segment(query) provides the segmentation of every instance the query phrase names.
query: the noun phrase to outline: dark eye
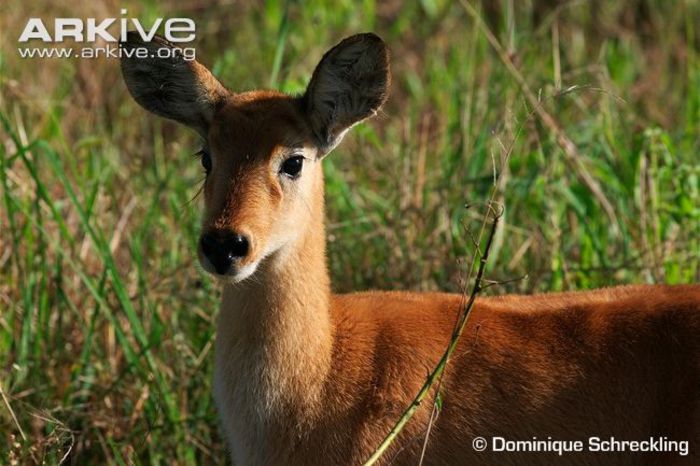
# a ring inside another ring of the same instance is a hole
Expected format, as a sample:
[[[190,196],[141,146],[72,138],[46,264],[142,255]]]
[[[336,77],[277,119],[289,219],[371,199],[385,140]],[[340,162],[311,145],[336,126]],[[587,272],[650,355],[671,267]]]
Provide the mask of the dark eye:
[[[208,150],[203,148],[198,154],[200,156],[200,160],[203,167],[207,175],[209,174],[212,168],[212,162],[210,154]]]
[[[292,178],[297,178],[302,168],[303,164],[304,156],[293,156],[284,161],[281,167],[280,172]]]

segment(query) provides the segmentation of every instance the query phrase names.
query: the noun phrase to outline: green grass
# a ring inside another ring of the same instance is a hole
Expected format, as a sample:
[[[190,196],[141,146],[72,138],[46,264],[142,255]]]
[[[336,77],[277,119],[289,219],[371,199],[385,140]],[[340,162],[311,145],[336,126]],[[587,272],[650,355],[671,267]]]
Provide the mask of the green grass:
[[[474,250],[464,227],[477,226],[496,168],[508,182],[500,197],[507,210],[493,248],[487,279],[522,279],[487,289],[490,294],[591,288],[623,283],[689,283],[700,279],[700,70],[698,66],[700,5],[681,1],[672,9],[663,1],[599,2],[597,16],[587,3],[572,3],[555,12],[538,2],[503,1],[481,11],[544,107],[578,146],[585,169],[595,178],[615,210],[613,223],[565,159],[550,129],[534,116],[513,78],[459,2],[436,1],[406,2],[275,2],[178,7],[175,2],[126,3],[130,14],[149,21],[158,16],[194,18],[198,26],[198,58],[235,91],[271,86],[300,93],[324,51],[347,34],[376,30],[392,47],[393,92],[380,117],[360,127],[326,160],[329,260],[336,291],[380,288],[460,291],[460,271]],[[106,1],[77,12],[51,3],[11,1],[3,12],[0,82],[0,383],[0,462],[57,464],[71,448],[67,460],[76,464],[225,464],[226,458],[210,393],[213,331],[219,290],[195,265],[200,201],[194,199],[203,175],[192,155],[199,146],[192,133],[147,114],[129,98],[114,60],[22,60],[14,46],[27,17],[119,15]],[[510,165],[500,162],[512,145]]]

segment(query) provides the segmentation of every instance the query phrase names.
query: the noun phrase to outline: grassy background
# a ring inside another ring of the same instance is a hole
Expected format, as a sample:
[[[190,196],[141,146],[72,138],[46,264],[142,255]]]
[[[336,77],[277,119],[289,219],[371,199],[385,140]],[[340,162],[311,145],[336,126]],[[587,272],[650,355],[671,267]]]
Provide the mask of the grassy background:
[[[161,3],[100,0],[78,6],[71,2],[7,0],[2,8],[0,71],[0,376],[0,463],[21,464],[71,462],[75,464],[224,464],[226,460],[210,394],[213,326],[219,291],[194,264],[200,200],[192,201],[204,174],[192,155],[199,147],[192,133],[145,113],[128,96],[115,60],[20,59],[15,42],[28,17],[119,16],[120,7],[147,22],[156,17],[191,16],[198,25],[198,58],[235,91],[269,86],[300,93],[324,50],[348,34],[376,30],[393,48],[394,91],[380,118],[357,128],[326,162],[328,211],[329,261],[336,291],[381,288],[460,290],[461,261],[474,252],[464,226],[476,226],[496,168],[508,183],[500,196],[507,209],[489,267],[491,279],[527,278],[488,289],[489,293],[582,289],[631,282],[696,282],[700,274],[700,67],[699,2],[650,0],[569,2],[504,0],[475,4],[543,106],[580,150],[582,164],[576,169],[566,160],[550,129],[535,117],[518,84],[460,3],[442,0],[305,2],[169,1]],[[611,220],[579,178],[583,169],[601,185],[615,212]],[[500,162],[511,147],[513,156],[508,167]]]

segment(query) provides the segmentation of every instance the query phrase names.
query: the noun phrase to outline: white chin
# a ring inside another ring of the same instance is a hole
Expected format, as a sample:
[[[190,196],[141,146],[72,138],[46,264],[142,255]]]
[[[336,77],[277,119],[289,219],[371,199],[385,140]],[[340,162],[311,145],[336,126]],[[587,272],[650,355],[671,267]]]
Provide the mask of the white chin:
[[[255,262],[236,269],[232,274],[220,277],[224,280],[234,284],[242,281],[249,277],[256,271],[259,262]]]
[[[204,270],[218,279],[225,282],[234,284],[242,281],[251,276],[257,269],[259,261],[240,267],[236,267],[227,274],[219,274],[214,267],[206,257],[200,253],[199,256],[200,264]]]

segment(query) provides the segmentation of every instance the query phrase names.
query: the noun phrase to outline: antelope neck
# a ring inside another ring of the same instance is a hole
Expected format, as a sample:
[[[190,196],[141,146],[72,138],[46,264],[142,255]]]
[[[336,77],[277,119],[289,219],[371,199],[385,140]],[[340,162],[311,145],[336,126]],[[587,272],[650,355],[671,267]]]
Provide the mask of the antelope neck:
[[[323,199],[321,195],[320,208],[314,209],[305,231],[296,241],[264,260],[257,271],[249,278],[238,284],[227,284],[224,289],[217,329],[217,352],[228,359],[243,361],[240,377],[250,377],[255,379],[256,390],[260,390],[271,406],[301,408],[306,413],[318,412],[320,395],[330,369],[333,332],[330,313],[330,284],[325,255],[325,234],[323,222]]]

